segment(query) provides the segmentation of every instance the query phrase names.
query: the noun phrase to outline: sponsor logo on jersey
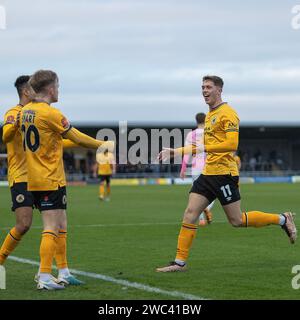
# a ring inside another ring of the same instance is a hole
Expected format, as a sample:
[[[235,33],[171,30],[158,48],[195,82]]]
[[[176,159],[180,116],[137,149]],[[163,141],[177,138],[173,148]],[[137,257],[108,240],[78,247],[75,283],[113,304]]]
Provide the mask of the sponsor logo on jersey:
[[[228,124],[228,128],[231,129],[239,127],[238,126],[238,125],[231,122]]]
[[[227,127],[226,132],[237,132],[239,129],[239,125],[236,123],[230,122]]]

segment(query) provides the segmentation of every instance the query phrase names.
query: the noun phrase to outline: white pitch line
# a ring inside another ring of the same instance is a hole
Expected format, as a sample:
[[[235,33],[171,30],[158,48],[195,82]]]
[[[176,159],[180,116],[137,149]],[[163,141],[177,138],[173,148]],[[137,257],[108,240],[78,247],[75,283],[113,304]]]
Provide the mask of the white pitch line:
[[[150,286],[135,282],[130,282],[126,280],[117,279],[109,276],[88,272],[72,269],[69,270],[73,274],[91,278],[101,280],[136,289],[148,292],[164,295],[170,296],[175,298],[179,298],[187,300],[206,300],[205,298],[185,293],[177,291],[169,291],[155,287]],[[20,258],[13,256],[9,256],[8,259],[17,262],[31,265],[39,267],[39,262],[33,260]],[[57,268],[53,265],[53,269],[57,270]]]

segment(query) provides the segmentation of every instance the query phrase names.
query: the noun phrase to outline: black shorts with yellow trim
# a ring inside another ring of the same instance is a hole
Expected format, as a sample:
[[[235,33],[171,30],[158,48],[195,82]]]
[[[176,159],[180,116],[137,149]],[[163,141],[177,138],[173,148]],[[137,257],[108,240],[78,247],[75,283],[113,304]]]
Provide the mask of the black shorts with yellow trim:
[[[195,180],[191,189],[189,193],[195,193],[200,194],[207,198],[210,203],[214,201],[216,198],[220,201],[221,205],[225,205],[236,202],[241,199],[239,188],[239,176],[225,175],[205,175],[201,174],[198,179]]]
[[[111,179],[111,175],[100,175],[98,176],[100,180],[100,182],[104,182],[105,181],[109,184]]]
[[[19,208],[26,207],[32,207],[33,209],[34,203],[34,198],[32,192],[28,191],[27,188],[27,183],[25,182],[21,182],[17,183],[14,183],[12,187],[10,188],[12,201],[12,211],[14,211]]]
[[[34,199],[34,204],[37,209],[41,211],[56,210],[60,209],[62,210],[66,210],[67,208],[67,199],[66,188],[65,186],[63,187],[59,187],[58,190],[44,191],[32,191],[32,192]]]

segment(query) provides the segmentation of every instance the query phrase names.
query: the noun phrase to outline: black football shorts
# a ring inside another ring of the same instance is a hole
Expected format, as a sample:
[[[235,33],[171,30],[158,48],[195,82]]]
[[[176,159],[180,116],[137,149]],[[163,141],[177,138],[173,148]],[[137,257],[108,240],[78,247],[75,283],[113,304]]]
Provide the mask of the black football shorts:
[[[102,182],[106,181],[107,183],[108,184],[109,184],[111,179],[111,175],[99,175],[100,182]]]
[[[34,199],[34,204],[37,209],[41,211],[55,210],[58,209],[66,210],[67,208],[67,200],[66,187],[59,187],[59,189],[58,190],[46,191],[34,191],[32,192]]]
[[[214,201],[216,198],[220,201],[221,205],[226,205],[237,201],[241,199],[239,188],[239,176],[223,175],[205,175],[201,174],[194,182],[192,187],[189,193],[195,193],[200,194],[207,198],[210,203]]]
[[[12,187],[10,188],[11,192],[12,202],[12,211],[14,211],[19,208],[26,207],[33,207],[34,203],[34,201],[33,194],[29,191],[27,189],[27,183],[25,182],[22,182],[18,183],[14,183]]]

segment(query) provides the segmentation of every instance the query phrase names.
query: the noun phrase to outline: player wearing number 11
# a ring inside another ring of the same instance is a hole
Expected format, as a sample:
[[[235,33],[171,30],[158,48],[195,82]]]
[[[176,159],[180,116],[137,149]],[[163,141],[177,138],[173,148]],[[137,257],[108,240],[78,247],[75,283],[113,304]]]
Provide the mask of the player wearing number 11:
[[[280,214],[257,211],[242,212],[238,182],[239,182],[239,174],[236,162],[234,158],[234,153],[238,149],[239,133],[239,119],[235,110],[222,100],[221,96],[223,87],[223,81],[220,77],[214,76],[206,76],[203,78],[202,93],[204,98],[209,107],[209,111],[205,119],[204,138],[204,145],[196,146],[190,145],[183,148],[171,149],[166,149],[161,152],[158,158],[163,161],[175,156],[184,154],[201,152],[205,151],[207,155],[205,166],[203,172],[194,183],[190,192],[188,205],[184,214],[182,226],[178,238],[177,254],[175,260],[165,267],[157,268],[156,272],[164,272],[185,271],[187,258],[198,227],[196,223],[201,212],[212,202],[217,198],[221,204],[229,222],[235,227],[262,227],[273,224],[281,226],[288,236],[291,243],[295,242],[297,234],[297,230],[293,220],[293,214],[289,212]]]

